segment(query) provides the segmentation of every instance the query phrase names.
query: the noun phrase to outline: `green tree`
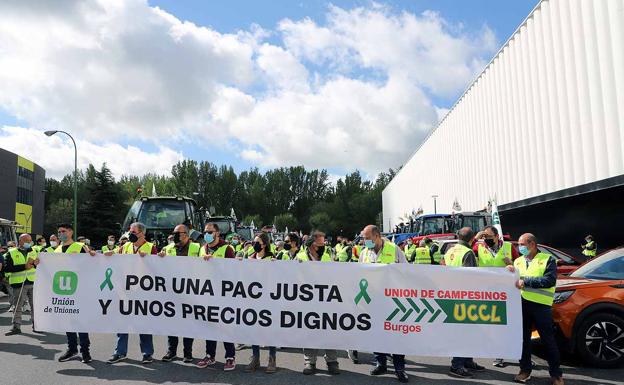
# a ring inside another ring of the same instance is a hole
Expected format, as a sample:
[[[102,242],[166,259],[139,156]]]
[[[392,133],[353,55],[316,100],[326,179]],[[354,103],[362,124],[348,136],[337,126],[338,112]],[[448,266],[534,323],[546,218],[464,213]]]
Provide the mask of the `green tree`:
[[[52,204],[49,205],[46,211],[44,229],[44,234],[56,234],[57,230],[57,225],[63,223],[72,223],[73,219],[73,200],[60,198]]]
[[[284,231],[286,227],[291,231],[297,229],[298,222],[296,218],[290,213],[283,213],[275,217],[275,225],[279,231]]]
[[[248,215],[243,219],[242,224],[245,226],[249,226],[253,223],[255,227],[256,228],[260,228],[264,225],[260,216],[260,215],[255,214],[257,215]]]

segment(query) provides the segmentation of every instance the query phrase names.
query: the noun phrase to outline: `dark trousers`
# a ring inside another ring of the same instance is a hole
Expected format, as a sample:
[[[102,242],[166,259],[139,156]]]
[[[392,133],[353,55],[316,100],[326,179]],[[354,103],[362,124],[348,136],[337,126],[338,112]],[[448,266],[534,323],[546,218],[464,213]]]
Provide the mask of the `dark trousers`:
[[[521,370],[529,373],[532,371],[531,356],[531,342],[532,326],[535,326],[546,349],[546,356],[549,367],[549,372],[551,377],[562,377],[562,372],[560,366],[560,360],[559,351],[554,336],[552,312],[551,306],[544,305],[523,299],[522,300],[523,328],[523,337],[522,354],[520,362],[520,366]]]
[[[226,359],[231,358],[235,358],[235,348],[233,343],[225,342],[223,342],[223,343],[225,350],[225,357]],[[206,343],[206,355],[215,358],[217,341],[211,341],[207,340]]]
[[[395,371],[405,371],[405,355],[395,354],[391,354]],[[387,358],[389,354],[385,353],[381,353],[375,352],[374,356],[378,366],[387,367]]]
[[[183,354],[185,357],[192,356],[192,352],[193,338],[188,338],[184,337],[183,340]],[[168,351],[175,353],[177,353],[177,348],[179,340],[178,336],[168,336]]]
[[[88,333],[66,332],[67,340],[68,350],[73,351],[78,351],[78,339],[80,342],[80,349],[81,353],[89,352],[90,342]]]
[[[453,357],[451,361],[451,366],[453,369],[457,369],[465,367],[466,364],[473,362],[473,358],[463,357]]]

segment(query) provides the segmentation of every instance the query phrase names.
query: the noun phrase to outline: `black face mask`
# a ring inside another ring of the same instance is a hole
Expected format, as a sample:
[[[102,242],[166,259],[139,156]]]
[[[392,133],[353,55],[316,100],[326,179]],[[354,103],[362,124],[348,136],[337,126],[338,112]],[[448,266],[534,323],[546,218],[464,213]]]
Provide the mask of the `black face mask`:
[[[262,246],[259,242],[255,242],[257,243],[254,243],[253,247],[255,252],[259,252],[261,251],[263,247]]]
[[[129,242],[133,243],[139,240],[138,239],[138,238],[136,234],[132,233],[130,233],[128,237]]]
[[[489,248],[494,247],[495,243],[494,239],[487,238],[485,239],[485,243]]]
[[[317,247],[317,254],[318,256],[322,256],[323,255],[325,250],[325,246],[321,246]]]
[[[292,247],[290,243],[285,243],[283,247],[285,249],[283,250],[289,251]]]
[[[179,233],[174,233],[173,236],[173,240],[175,244],[179,244],[181,242],[180,235]]]

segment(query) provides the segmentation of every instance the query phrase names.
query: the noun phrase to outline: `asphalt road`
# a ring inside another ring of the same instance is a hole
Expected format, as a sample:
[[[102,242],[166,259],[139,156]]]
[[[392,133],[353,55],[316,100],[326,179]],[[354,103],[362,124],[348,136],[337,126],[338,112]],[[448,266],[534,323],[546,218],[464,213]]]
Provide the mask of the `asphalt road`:
[[[83,364],[78,359],[60,364],[56,359],[65,349],[66,335],[48,333],[33,334],[28,313],[24,317],[23,334],[8,337],[3,334],[10,329],[12,313],[8,312],[7,296],[2,296],[0,302],[0,384],[6,385],[45,384],[102,384],[106,383],[131,384],[199,383],[222,384],[263,384],[290,385],[299,383],[312,384],[360,385],[375,384],[399,384],[392,373],[379,377],[373,377],[368,374],[373,355],[360,353],[360,364],[355,365],[347,357],[345,352],[340,352],[339,361],[342,372],[339,376],[328,376],[323,360],[318,361],[319,372],[313,376],[302,376],[303,357],[300,349],[280,349],[277,354],[278,372],[270,375],[262,371],[251,374],[243,372],[251,354],[250,348],[237,352],[237,370],[230,372],[223,372],[223,349],[220,343],[217,352],[218,363],[213,367],[200,369],[191,364],[184,364],[181,360],[167,363],[158,360],[149,365],[141,365],[137,336],[130,336],[128,360],[111,366],[105,362],[112,353],[115,343],[115,336],[97,334],[91,335],[93,363]],[[488,369],[471,380],[458,379],[448,376],[449,358],[416,357],[407,356],[407,372],[412,384],[444,385],[451,384],[513,384],[513,377],[518,371],[517,363],[513,363],[502,369],[493,367],[490,359],[476,359]],[[566,384],[594,385],[605,384],[623,384],[624,369],[608,370],[585,368],[574,364],[574,357],[565,357],[563,367]],[[546,362],[538,356],[534,356],[538,368],[534,370],[532,384],[550,384]],[[166,351],[166,337],[155,338],[155,358],[159,359]],[[204,341],[194,341],[194,357],[203,358]],[[261,365],[266,365],[268,351],[262,350],[261,355]]]

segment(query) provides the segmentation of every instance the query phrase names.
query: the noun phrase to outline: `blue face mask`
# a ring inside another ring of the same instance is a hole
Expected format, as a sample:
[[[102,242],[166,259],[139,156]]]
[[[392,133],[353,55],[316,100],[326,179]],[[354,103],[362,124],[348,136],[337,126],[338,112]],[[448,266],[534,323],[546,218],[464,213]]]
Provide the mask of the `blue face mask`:
[[[209,244],[213,242],[214,241],[214,237],[213,234],[207,233],[205,233],[204,236],[204,240]]]
[[[32,243],[26,242],[24,243],[23,244],[23,248],[26,250],[31,249],[32,245]]]
[[[524,256],[526,256],[530,254],[530,251],[527,246],[521,245],[520,245],[518,249],[519,249],[519,253],[523,255]]]
[[[59,232],[58,237],[61,242],[64,242],[68,240],[69,238],[67,234],[68,233],[60,233]]]
[[[365,239],[364,246],[368,249],[373,249],[375,246],[375,244],[373,240],[367,239],[366,241]]]

